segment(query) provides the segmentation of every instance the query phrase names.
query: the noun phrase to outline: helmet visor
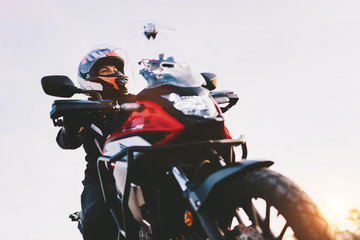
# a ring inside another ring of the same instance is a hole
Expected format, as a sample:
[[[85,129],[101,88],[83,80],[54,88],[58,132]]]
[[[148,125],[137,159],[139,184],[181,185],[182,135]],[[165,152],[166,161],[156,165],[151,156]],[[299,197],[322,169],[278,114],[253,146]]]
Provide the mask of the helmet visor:
[[[80,63],[79,68],[79,74],[82,78],[86,79],[96,72],[92,72],[93,68],[98,68],[104,65],[114,65],[120,72],[124,73],[124,61],[121,55],[122,51],[118,48],[107,44],[102,44],[95,47],[84,57]]]

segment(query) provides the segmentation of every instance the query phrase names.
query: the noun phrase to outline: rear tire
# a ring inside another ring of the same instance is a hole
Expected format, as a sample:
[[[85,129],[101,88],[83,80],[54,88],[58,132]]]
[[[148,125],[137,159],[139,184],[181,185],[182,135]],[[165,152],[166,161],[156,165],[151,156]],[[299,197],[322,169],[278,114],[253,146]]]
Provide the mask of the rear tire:
[[[223,197],[220,201],[224,207],[216,213],[218,222],[220,226],[228,235],[228,239],[287,239],[310,240],[329,240],[335,239],[333,231],[316,206],[307,194],[289,179],[282,175],[268,169],[261,169],[249,172],[242,176],[238,176],[233,179],[227,185]]]

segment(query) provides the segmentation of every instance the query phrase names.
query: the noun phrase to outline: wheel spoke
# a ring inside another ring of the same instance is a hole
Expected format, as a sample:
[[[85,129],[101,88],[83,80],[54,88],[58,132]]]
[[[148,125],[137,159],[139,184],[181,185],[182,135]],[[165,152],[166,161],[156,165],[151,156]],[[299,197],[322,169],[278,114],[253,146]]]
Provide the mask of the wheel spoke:
[[[261,228],[263,232],[263,236],[267,237],[267,239],[275,240],[275,237],[270,228],[270,213],[271,205],[270,205],[266,202],[265,202],[266,204],[265,219],[262,219],[258,212],[256,212],[258,221],[259,221],[260,225]]]
[[[235,211],[235,217],[237,220],[239,224],[243,224],[243,222],[239,214],[238,209]]]
[[[286,221],[286,223],[283,228],[279,236],[278,236],[277,240],[281,240],[283,238],[286,231],[289,226],[289,225]]]
[[[271,235],[270,226],[270,206],[266,201],[266,208],[265,219],[263,223],[263,228],[264,234],[265,236],[269,236]]]
[[[252,202],[253,201],[249,201],[244,207],[244,210],[248,216],[252,223],[253,227],[257,228],[258,227],[262,230],[262,235],[268,239],[276,239],[270,228],[270,215],[271,205],[269,205],[266,201],[266,206],[265,219],[260,215]]]
[[[244,206],[244,210],[248,216],[254,227],[260,227],[258,219],[258,215],[255,208],[253,204],[250,199],[250,201]]]

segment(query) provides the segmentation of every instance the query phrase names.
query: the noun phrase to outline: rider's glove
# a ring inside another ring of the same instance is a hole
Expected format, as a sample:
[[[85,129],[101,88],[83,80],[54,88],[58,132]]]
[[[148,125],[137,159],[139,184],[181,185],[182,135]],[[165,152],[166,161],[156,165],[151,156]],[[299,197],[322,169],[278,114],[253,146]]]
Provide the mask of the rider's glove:
[[[77,114],[73,114],[71,115],[67,115],[63,116],[63,125],[65,130],[65,134],[68,135],[76,136],[80,135],[83,129],[84,123],[84,116]]]

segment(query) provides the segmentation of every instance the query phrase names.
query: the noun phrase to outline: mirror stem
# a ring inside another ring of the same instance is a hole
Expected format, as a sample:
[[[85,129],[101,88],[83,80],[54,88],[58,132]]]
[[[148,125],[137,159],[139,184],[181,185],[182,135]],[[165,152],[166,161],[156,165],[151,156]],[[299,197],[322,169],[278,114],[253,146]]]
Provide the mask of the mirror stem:
[[[100,93],[96,91],[89,91],[85,92],[87,93],[93,98],[97,100],[102,100],[102,97]]]

